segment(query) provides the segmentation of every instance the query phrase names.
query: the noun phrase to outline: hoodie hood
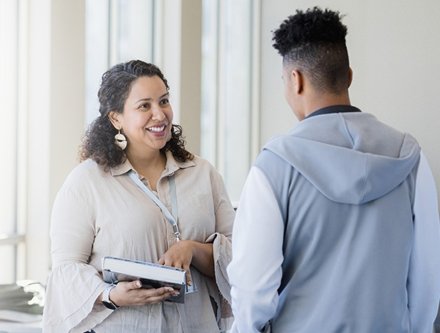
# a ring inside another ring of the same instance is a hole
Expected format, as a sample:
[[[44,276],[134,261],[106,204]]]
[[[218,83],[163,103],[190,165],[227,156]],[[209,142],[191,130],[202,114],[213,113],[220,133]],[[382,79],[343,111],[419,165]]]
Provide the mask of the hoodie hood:
[[[400,132],[378,121],[373,115],[359,112],[335,113],[316,116],[302,120],[290,133],[271,140],[263,149],[269,150],[281,157],[290,164],[318,189],[323,195],[333,201],[350,204],[362,204],[379,198],[391,191],[404,181],[418,163],[420,154],[420,147],[416,141],[411,135]]]

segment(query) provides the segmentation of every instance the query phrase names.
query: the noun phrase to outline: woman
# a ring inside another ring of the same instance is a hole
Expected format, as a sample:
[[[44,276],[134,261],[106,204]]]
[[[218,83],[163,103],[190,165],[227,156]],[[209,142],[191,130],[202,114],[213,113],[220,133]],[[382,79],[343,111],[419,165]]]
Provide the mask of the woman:
[[[137,60],[116,65],[104,74],[99,92],[100,115],[89,128],[82,146],[81,155],[82,163],[71,172],[58,194],[54,203],[51,225],[51,250],[53,267],[48,282],[43,324],[44,332],[204,332],[220,332],[231,319],[227,301],[230,299],[226,268],[231,258],[231,234],[234,212],[220,176],[209,163],[185,150],[180,126],[172,125],[173,113],[169,100],[169,87],[161,71],[154,65]],[[139,281],[123,282],[113,285],[102,281],[101,262],[104,255],[155,262],[185,269],[190,282],[198,291],[185,295],[185,304],[166,302],[168,298],[176,295],[176,291],[167,287],[152,289],[141,288]],[[182,241],[177,240],[173,228],[160,209],[137,184],[138,179],[142,181],[175,216]]]

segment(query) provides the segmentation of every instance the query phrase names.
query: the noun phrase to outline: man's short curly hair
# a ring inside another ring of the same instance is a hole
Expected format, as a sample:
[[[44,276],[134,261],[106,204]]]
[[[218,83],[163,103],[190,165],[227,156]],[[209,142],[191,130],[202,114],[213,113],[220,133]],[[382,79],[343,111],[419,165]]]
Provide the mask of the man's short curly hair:
[[[99,90],[98,95],[100,105],[99,109],[100,115],[89,127],[84,138],[80,151],[80,160],[84,160],[90,158],[94,160],[106,170],[122,163],[126,160],[126,153],[114,144],[114,137],[117,133],[108,116],[111,111],[122,113],[133,83],[140,77],[152,77],[157,76],[163,81],[168,91],[169,88],[168,83],[160,69],[155,65],[138,60],[133,60],[125,63],[121,63],[114,66],[103,74],[101,86]],[[193,155],[185,149],[181,126],[172,124],[171,138],[161,150],[163,152],[170,151],[177,160],[182,162],[193,159]]]
[[[349,87],[349,62],[345,39],[347,32],[346,26],[341,23],[342,16],[337,12],[326,9],[325,10],[315,7],[305,11],[297,10],[295,15],[289,16],[274,33],[273,38],[274,43],[273,46],[279,53],[283,57],[283,61],[285,65],[293,64],[305,73],[311,81],[315,88],[325,92],[339,93]]]

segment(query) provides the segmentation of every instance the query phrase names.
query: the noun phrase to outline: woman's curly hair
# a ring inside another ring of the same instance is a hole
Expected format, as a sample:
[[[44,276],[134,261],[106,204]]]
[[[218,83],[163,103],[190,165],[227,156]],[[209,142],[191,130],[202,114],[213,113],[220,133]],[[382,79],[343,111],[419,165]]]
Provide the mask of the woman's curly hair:
[[[326,91],[339,92],[349,87],[349,62],[346,41],[347,27],[341,23],[342,17],[339,12],[327,9],[323,10],[318,7],[314,7],[305,11],[297,10],[295,15],[290,16],[285,20],[273,34],[274,47],[283,58],[284,64],[296,64],[308,75],[315,87]]]
[[[130,92],[133,82],[140,77],[146,76],[149,77],[158,76],[164,83],[168,91],[169,89],[168,83],[160,69],[155,65],[138,60],[133,60],[128,62],[115,65],[102,75],[102,79],[101,86],[98,92],[98,97],[100,105],[99,111],[100,115],[91,124],[85,134],[80,150],[80,161],[90,158],[96,162],[107,170],[124,162],[127,158],[125,152],[114,143],[114,137],[118,132],[109,120],[109,114],[111,111],[122,113],[124,109],[125,102]],[[161,150],[163,152],[170,151],[177,160],[183,162],[194,158],[193,154],[186,150],[181,126],[173,124],[171,130],[171,138]]]

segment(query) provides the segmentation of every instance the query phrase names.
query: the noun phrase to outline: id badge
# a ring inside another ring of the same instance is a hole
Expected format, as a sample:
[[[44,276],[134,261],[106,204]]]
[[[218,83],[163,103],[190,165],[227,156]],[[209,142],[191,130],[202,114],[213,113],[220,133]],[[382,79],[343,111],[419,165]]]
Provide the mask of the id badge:
[[[186,289],[185,294],[190,294],[198,291],[197,287],[193,278],[194,275],[192,269],[190,268],[191,279],[192,283],[191,285],[186,284]]]

